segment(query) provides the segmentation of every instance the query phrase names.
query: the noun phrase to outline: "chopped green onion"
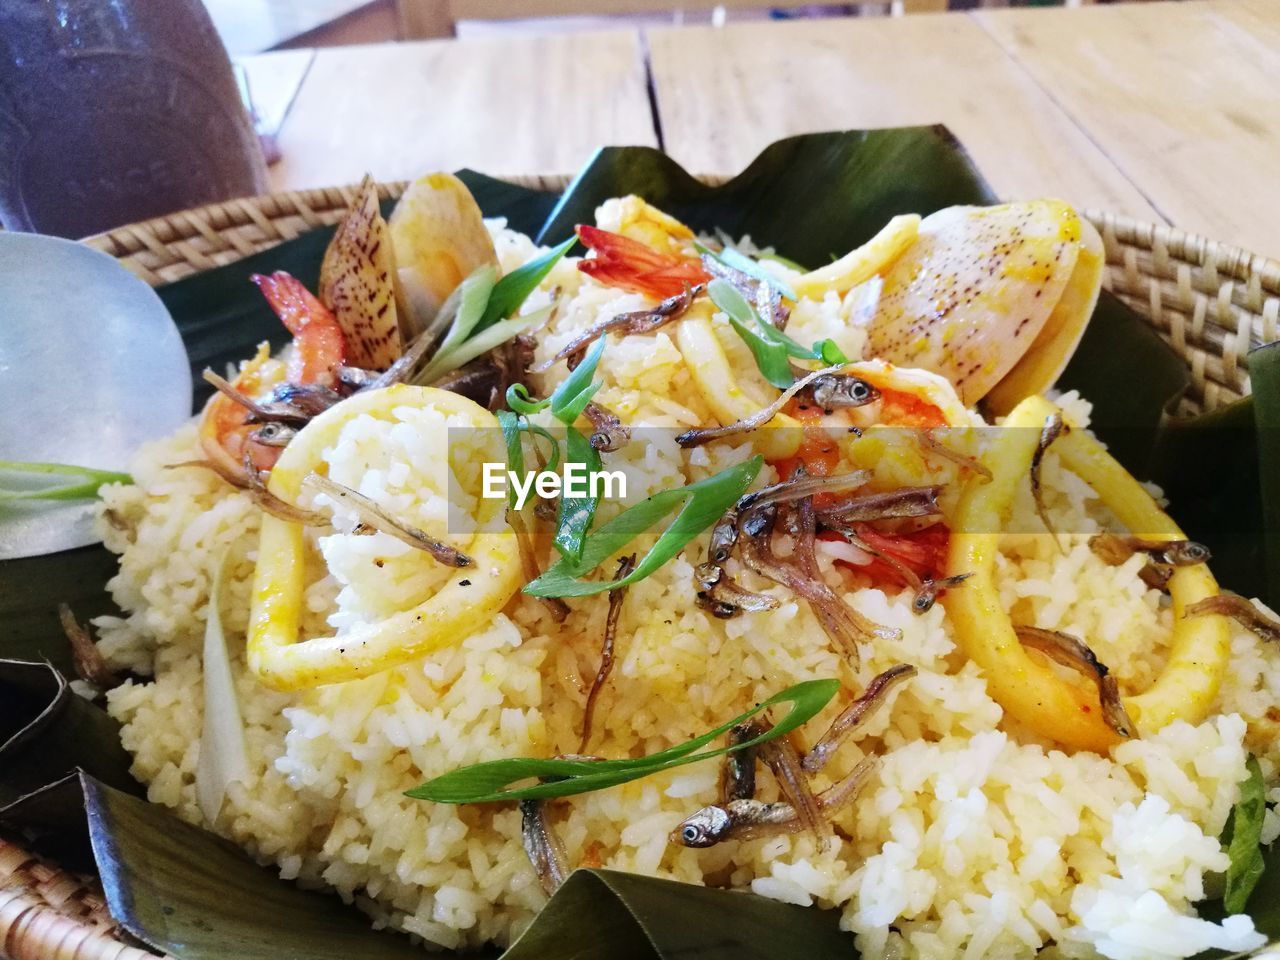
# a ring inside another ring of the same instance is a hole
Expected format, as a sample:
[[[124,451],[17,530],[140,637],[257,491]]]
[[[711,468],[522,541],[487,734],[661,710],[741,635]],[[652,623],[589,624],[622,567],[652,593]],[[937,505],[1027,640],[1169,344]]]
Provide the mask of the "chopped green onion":
[[[586,538],[579,559],[575,563],[563,557],[524,589],[525,593],[540,597],[572,597],[593,595],[633,583],[650,575],[679,553],[691,540],[721,517],[745,492],[757,475],[763,463],[763,457],[755,457],[687,486],[659,492],[622,512]],[[630,574],[618,580],[587,581],[580,578],[614,555],[639,534],[651,527],[682,503],[682,509]]]
[[[595,394],[601,387],[601,383],[592,381],[606,344],[606,337],[602,335],[595,343],[575,369],[557,387],[548,399],[552,415],[567,425],[572,425],[577,419]]]
[[[512,316],[546,277],[555,265],[577,241],[575,236],[570,238],[538,257],[524,264],[501,278],[494,287],[484,312],[476,326],[476,331],[480,332],[504,319]]]
[[[584,497],[570,497],[563,493],[560,499],[553,544],[564,558],[576,562],[581,558],[586,536],[593,520],[600,499],[590,493],[591,487],[588,482],[588,495]],[[582,433],[570,425],[567,429],[565,463],[580,463],[585,466],[588,477],[602,470],[602,461],[599,453]]]
[[[813,349],[814,354],[821,360],[824,366],[830,366],[849,363],[848,358],[832,339],[828,338],[815,342]]]
[[[538,412],[547,407],[550,401],[545,399],[536,401],[529,393],[526,387],[521,383],[513,383],[509,387],[505,395],[507,406],[517,413],[527,416]]]
[[[406,792],[409,797],[443,803],[483,803],[571,796],[619,785],[676,767],[721,756],[785,736],[819,714],[841,688],[837,679],[816,679],[795,684],[713,730],[684,743],[645,757],[616,760],[585,760],[518,758],[485,762],[455,770]],[[786,715],[764,733],[740,743],[708,750],[702,749],[734,727],[772,707],[785,703],[792,704]],[[532,778],[549,778],[547,782],[511,789],[511,784]]]
[[[60,501],[95,498],[101,486],[110,483],[133,483],[132,477],[125,473],[106,471],[75,465],[39,462],[0,461],[0,474],[15,474],[29,480],[44,477],[62,477],[77,478],[78,482],[43,487],[23,485],[14,487],[0,484],[0,501],[55,500]]]
[[[783,280],[764,268],[754,259],[727,245],[719,251],[714,251],[695,241],[694,246],[699,253],[710,257],[728,267],[759,281],[767,284],[783,296],[793,301],[798,299],[793,289]],[[779,256],[770,258],[789,266],[794,266]],[[805,272],[802,268],[794,267],[801,273]]]
[[[1250,755],[1247,761],[1248,777],[1241,786],[1241,797],[1229,815],[1221,840],[1229,858],[1229,865],[1226,873],[1223,905],[1227,914],[1244,914],[1249,898],[1265,870],[1265,863],[1260,847],[1262,829],[1266,810],[1265,789],[1262,772],[1256,757]]]
[[[485,264],[478,268],[462,281],[457,289],[458,303],[455,315],[448,331],[436,351],[433,362],[467,340],[475,330],[491,299],[498,279],[497,268],[491,264]]]
[[[488,327],[452,348],[447,354],[437,353],[432,359],[411,381],[416,384],[428,385],[511,339],[530,327],[542,322],[553,309],[549,306],[533,312],[516,316]]]
[[[771,324],[763,323],[754,308],[730,282],[718,278],[708,283],[708,292],[715,305],[725,313],[733,327],[748,347],[761,373],[771,385],[784,390],[792,384],[794,380],[789,361],[794,343]],[[812,359],[812,352],[799,347],[801,356]]]

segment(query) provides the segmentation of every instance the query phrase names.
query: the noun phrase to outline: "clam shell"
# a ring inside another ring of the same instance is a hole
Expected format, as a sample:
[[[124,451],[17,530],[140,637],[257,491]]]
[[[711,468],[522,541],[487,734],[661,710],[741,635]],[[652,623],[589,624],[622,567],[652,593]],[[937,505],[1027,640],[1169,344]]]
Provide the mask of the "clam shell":
[[[917,239],[886,272],[879,307],[868,328],[868,354],[905,366],[923,368],[949,379],[966,405],[976,404],[1017,364],[1040,335],[1065,290],[1079,256],[1083,223],[1071,207],[1059,201],[1040,200],[989,207],[949,207],[922,220]]]

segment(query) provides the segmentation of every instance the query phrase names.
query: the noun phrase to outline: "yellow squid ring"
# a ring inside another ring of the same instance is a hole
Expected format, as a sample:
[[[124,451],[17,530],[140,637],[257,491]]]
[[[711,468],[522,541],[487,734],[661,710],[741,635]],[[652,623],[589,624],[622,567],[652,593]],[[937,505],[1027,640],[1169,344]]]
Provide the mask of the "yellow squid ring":
[[[1095,689],[1066,682],[1023,648],[1001,603],[993,577],[1001,530],[1009,518],[1017,487],[1028,475],[1043,423],[1057,408],[1037,395],[1022,401],[1009,415],[999,436],[982,460],[993,474],[990,483],[970,482],[954,516],[947,573],[972,572],[962,587],[947,593],[943,601],[964,652],[983,669],[991,695],[1012,718],[1068,748],[1105,752],[1120,739],[1105,723]],[[1127,713],[1144,735],[1180,719],[1195,723],[1206,717],[1226,671],[1229,649],[1229,627],[1223,616],[1187,618],[1183,615],[1190,604],[1218,593],[1217,584],[1205,564],[1176,568],[1168,584],[1173,606],[1173,644],[1167,665],[1150,689],[1124,700]],[[1064,466],[1084,479],[1130,532],[1155,539],[1182,539],[1183,533],[1134,478],[1086,431],[1074,428],[1053,444]]]
[[[488,623],[522,585],[522,570],[514,538],[506,531],[476,533],[467,551],[474,561],[423,603],[375,623],[358,626],[340,635],[298,641],[303,600],[305,563],[302,525],[264,514],[254,579],[247,647],[248,665],[264,684],[275,689],[290,690],[365,677],[457,642]],[[457,394],[432,388],[399,385],[351,397],[312,420],[287,447],[271,473],[270,491],[287,502],[295,503],[308,472],[323,469],[322,453],[336,442],[343,427],[358,415],[387,416],[397,407],[430,408],[448,417],[451,425],[491,430],[497,438],[497,421],[489,412]],[[504,499],[481,498],[475,520],[477,531],[495,530],[505,505]]]

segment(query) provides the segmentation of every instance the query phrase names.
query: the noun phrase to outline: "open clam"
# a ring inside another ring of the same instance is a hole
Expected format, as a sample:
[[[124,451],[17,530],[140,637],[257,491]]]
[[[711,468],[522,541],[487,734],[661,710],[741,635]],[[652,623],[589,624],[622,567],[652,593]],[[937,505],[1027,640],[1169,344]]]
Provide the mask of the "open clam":
[[[446,298],[463,280],[479,267],[498,264],[495,249],[477,204],[467,187],[454,174],[434,173],[420,178],[410,185],[398,202],[389,219],[390,234],[395,255],[396,296],[402,337],[407,344],[428,327]]]
[[[1099,294],[1103,262],[1101,241],[1094,229],[1067,204],[1049,199],[989,207],[951,207],[923,219],[915,241],[886,269],[878,308],[868,327],[868,354],[902,365],[930,370],[949,379],[966,406],[987,398],[989,409],[1004,413],[1025,396],[1043,391],[1058,377],[1077,345]]]

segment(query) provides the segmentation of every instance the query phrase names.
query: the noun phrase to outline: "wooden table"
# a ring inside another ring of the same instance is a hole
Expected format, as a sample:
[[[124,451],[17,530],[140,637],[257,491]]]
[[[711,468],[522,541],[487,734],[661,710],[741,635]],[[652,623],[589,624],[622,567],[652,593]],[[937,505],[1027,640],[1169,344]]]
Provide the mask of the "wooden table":
[[[367,169],[382,178],[409,177],[424,170],[468,165],[494,173],[572,173],[598,144],[659,144],[694,173],[732,173],[777,137],[807,131],[941,122],[949,125],[999,192],[1012,198],[1049,195],[1191,230],[1280,259],[1280,3],[1275,0],[1191,0],[1067,9],[1010,9],[891,18],[836,19],[570,34],[319,50],[309,61],[248,59],[255,96],[267,89],[273,102],[289,100],[279,137],[285,159],[272,173],[280,189],[352,182]]]

